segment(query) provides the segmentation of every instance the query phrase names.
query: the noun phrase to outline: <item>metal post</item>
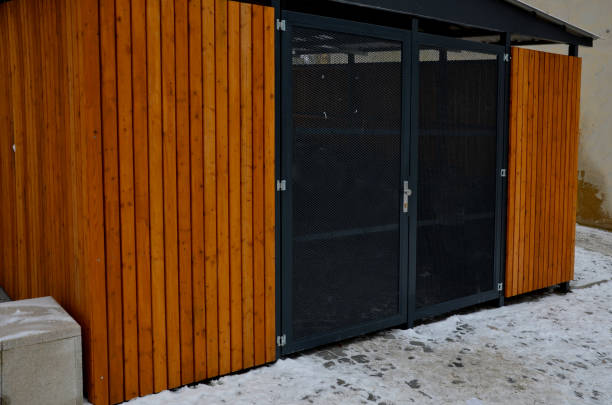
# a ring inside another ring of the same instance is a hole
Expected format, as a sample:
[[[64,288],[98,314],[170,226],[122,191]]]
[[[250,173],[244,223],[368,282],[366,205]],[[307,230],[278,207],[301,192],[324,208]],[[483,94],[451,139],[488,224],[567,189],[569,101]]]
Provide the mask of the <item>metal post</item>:
[[[411,77],[409,78],[411,91],[410,98],[410,107],[409,111],[410,117],[410,173],[412,185],[416,185],[417,179],[416,170],[417,166],[415,157],[417,141],[416,136],[416,123],[418,112],[418,75],[419,49],[417,45],[417,38],[419,27],[419,22],[417,18],[413,17],[411,23],[411,45],[410,66]],[[408,308],[406,328],[412,328],[414,325],[416,310],[416,242],[416,202],[416,198],[410,205],[409,233],[408,280],[408,298],[407,302]]]
[[[502,220],[500,240],[500,246],[499,281],[504,287],[500,292],[498,299],[498,306],[501,307],[505,305],[505,289],[506,285],[505,281],[506,247],[507,206],[507,176],[502,179]],[[505,65],[504,111],[503,112],[504,119],[503,148],[503,152],[502,167],[508,168],[509,138],[509,118],[510,96],[510,82],[511,64],[509,60]],[[511,33],[506,32],[501,34],[501,41],[505,48],[505,54],[511,55]]]
[[[570,44],[569,47],[569,53],[568,51],[569,56],[579,57],[579,46],[574,44]]]
[[[281,32],[275,29],[275,130],[275,147],[276,153],[275,176],[276,180],[281,178],[281,152],[280,133],[281,111],[281,83],[280,79],[281,73]],[[275,263],[275,296],[276,306],[275,311],[276,323],[275,321],[276,336],[282,335],[282,312],[281,305],[282,301],[281,266],[281,205],[280,200],[277,200],[275,206],[275,248],[276,252]],[[275,21],[281,18],[281,11],[280,0],[272,0],[271,4],[275,11]],[[277,345],[276,350],[276,357],[280,358],[282,354],[281,347]]]

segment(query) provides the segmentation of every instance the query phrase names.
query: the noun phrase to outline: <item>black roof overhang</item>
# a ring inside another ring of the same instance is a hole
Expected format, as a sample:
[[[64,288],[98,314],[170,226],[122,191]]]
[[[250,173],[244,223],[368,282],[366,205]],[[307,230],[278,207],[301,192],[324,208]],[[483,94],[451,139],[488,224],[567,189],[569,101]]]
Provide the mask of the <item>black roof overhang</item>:
[[[356,6],[360,8],[400,14],[452,24],[466,28],[466,32],[473,31],[484,31],[500,33],[512,33],[514,44],[560,43],[572,45],[591,46],[597,37],[552,17],[547,19],[542,17],[547,15],[525,5],[521,8],[519,1],[501,0],[334,0],[322,1],[282,0],[285,5],[300,3],[300,8],[307,8],[307,4],[318,3],[334,3],[340,5]],[[575,28],[570,32],[569,28]]]

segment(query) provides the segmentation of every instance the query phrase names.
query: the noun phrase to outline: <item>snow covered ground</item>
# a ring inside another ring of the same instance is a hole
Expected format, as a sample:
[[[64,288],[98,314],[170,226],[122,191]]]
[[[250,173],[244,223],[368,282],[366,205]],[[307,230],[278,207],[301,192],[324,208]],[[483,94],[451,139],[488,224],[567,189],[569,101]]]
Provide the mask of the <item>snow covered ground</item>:
[[[130,405],[188,404],[447,404],[612,404],[612,233],[577,226],[576,269],[572,293],[565,295],[550,290],[507,301],[507,306],[500,308],[482,306],[407,330],[391,330],[311,351],[241,374],[223,377],[210,382],[133,400]]]

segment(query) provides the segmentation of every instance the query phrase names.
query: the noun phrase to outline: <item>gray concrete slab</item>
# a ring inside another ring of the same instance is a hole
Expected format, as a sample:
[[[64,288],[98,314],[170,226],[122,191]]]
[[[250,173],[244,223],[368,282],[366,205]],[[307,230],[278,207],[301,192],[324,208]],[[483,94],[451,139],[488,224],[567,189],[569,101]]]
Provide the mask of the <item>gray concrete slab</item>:
[[[75,404],[82,405],[83,399],[81,332],[80,327],[52,297],[0,303],[0,405],[33,404],[45,404],[54,405]]]

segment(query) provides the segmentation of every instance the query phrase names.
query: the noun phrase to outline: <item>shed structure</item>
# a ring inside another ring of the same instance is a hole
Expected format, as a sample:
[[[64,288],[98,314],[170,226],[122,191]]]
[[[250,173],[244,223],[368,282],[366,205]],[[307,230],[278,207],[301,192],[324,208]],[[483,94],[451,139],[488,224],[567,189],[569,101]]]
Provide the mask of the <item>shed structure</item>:
[[[581,61],[577,46],[591,46],[596,36],[514,0],[431,0],[425,3],[394,0],[281,1],[243,2],[223,0],[0,0],[0,7],[0,141],[0,284],[14,300],[51,295],[82,325],[85,385],[89,400],[96,405],[114,403],[275,361],[279,356],[380,329],[402,325],[478,303],[494,301],[561,283],[566,289],[573,276]],[[569,56],[526,50],[519,45],[568,43]]]

